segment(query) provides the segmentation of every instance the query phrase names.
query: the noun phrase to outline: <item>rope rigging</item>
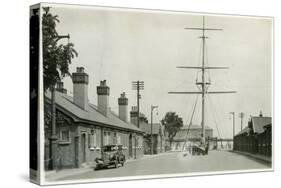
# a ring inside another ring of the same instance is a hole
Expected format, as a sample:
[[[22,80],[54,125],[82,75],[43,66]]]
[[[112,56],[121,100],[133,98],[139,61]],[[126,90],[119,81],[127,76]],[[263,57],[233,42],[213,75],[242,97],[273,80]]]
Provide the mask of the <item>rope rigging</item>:
[[[197,95],[196,98],[195,103],[194,103],[192,111],[190,120],[187,131],[184,144],[183,147],[183,151],[185,147],[185,146],[187,142],[188,134],[190,130],[190,126],[191,128],[193,118],[197,104],[198,100],[198,96],[200,95]]]
[[[210,104],[211,107],[212,105],[212,109],[214,109],[212,111],[214,116],[214,120],[216,127],[216,131],[217,129],[219,139],[222,138],[218,127],[217,118],[216,119],[217,115],[217,112],[215,107],[212,101],[210,96],[208,94],[207,96],[209,100],[208,100]]]
[[[211,77],[210,70],[207,69],[206,71],[207,75],[208,79],[207,77],[209,85],[208,83],[206,86],[206,91],[207,91],[211,83]],[[207,44],[205,44],[205,55],[206,53],[205,59],[207,60],[205,60],[207,68],[209,66],[208,55],[207,56],[208,52]]]
[[[202,55],[202,43],[200,43],[199,53],[198,62],[197,66],[199,67],[201,62],[201,59],[200,59]],[[199,68],[196,75],[196,83],[198,83],[198,80],[199,72],[201,72],[201,71]]]

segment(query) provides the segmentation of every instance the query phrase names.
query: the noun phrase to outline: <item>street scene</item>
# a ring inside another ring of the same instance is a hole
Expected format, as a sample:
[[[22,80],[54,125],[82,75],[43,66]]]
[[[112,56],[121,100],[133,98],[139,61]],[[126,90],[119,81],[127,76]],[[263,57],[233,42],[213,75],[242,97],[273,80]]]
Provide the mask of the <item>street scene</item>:
[[[178,13],[163,11],[141,10],[99,7],[88,7],[69,5],[42,4],[41,8],[32,11],[31,19],[42,14],[42,32],[44,100],[44,169],[46,182],[69,182],[117,178],[152,178],[173,176],[177,175],[182,176],[213,173],[221,174],[230,172],[271,171],[273,162],[272,126],[272,18],[256,17]]]

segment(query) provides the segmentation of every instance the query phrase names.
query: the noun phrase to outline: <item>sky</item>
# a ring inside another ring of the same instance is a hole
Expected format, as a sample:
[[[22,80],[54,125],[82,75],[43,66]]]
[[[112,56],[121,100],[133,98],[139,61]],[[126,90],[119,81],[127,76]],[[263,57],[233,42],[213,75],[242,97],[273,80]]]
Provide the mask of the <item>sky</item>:
[[[79,56],[71,61],[70,71],[74,72],[80,66],[84,67],[89,76],[88,96],[91,103],[97,104],[96,88],[101,80],[107,80],[107,84],[110,88],[110,108],[118,114],[118,105],[117,98],[125,91],[129,101],[129,109],[136,104],[136,91],[131,89],[131,82],[138,80],[144,81],[144,89],[141,93],[140,108],[141,112],[145,114],[150,122],[150,113],[151,105],[157,105],[158,109],[154,110],[153,121],[155,123],[160,121],[168,111],[175,111],[183,120],[185,124],[189,124],[192,110],[196,99],[196,95],[172,95],[167,93],[171,91],[198,91],[195,81],[198,74],[196,70],[184,69],[177,69],[176,66],[197,66],[201,64],[202,43],[198,37],[202,34],[197,31],[184,30],[185,27],[202,27],[202,14],[165,11],[156,11],[108,8],[84,6],[72,6],[52,5],[51,13],[59,16],[60,23],[56,26],[60,35],[70,34],[70,41],[74,43]],[[206,62],[208,66],[226,66],[230,69],[222,70],[214,70],[209,73],[211,84],[208,91],[236,91],[236,94],[229,94],[209,95],[206,100],[206,125],[214,129],[214,136],[218,135],[217,128],[221,137],[226,138],[232,137],[233,124],[229,112],[235,112],[236,134],[241,130],[241,120],[238,116],[239,112],[244,112],[243,127],[245,127],[250,116],[258,116],[261,110],[264,116],[272,116],[272,19],[263,17],[250,17],[207,14],[205,18],[206,27],[220,28],[224,31],[210,32],[205,32],[208,37],[206,44]],[[201,102],[199,98],[192,123],[200,125],[201,121]],[[68,77],[63,80],[68,93],[72,94],[73,89],[72,80]],[[65,44],[67,41],[60,40]]]

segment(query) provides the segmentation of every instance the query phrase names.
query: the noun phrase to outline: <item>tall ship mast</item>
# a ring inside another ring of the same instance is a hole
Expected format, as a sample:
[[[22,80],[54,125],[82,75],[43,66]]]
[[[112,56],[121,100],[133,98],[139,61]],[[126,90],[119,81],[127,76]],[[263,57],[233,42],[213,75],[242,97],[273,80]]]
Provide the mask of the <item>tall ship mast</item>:
[[[206,28],[205,25],[205,16],[203,16],[203,22],[202,27],[191,27],[185,28],[183,29],[189,30],[193,30],[202,31],[202,35],[198,38],[200,38],[202,42],[202,53],[201,66],[177,66],[177,68],[188,69],[194,69],[201,70],[202,74],[201,77],[201,81],[196,80],[196,85],[198,85],[199,91],[186,91],[180,92],[182,91],[177,91],[169,92],[169,94],[200,94],[201,96],[202,108],[202,112],[201,116],[202,120],[201,124],[202,128],[201,137],[201,143],[205,145],[206,139],[205,131],[206,119],[206,113],[205,109],[206,97],[207,94],[219,94],[236,93],[236,91],[208,91],[208,89],[211,84],[210,78],[207,82],[206,79],[206,72],[207,70],[216,69],[228,69],[228,67],[216,67],[206,66],[205,57],[205,53],[206,39],[209,38],[205,35],[206,31],[222,31],[222,29],[214,28]]]

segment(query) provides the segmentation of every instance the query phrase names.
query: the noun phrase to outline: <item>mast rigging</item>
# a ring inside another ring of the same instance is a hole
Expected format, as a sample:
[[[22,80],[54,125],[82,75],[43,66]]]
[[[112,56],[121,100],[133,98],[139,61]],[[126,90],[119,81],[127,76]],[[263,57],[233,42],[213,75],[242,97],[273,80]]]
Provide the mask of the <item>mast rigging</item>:
[[[201,144],[205,144],[206,139],[205,132],[205,115],[206,117],[205,110],[205,104],[206,94],[221,94],[232,93],[236,93],[236,91],[208,91],[208,87],[211,85],[210,76],[207,82],[205,76],[206,70],[215,69],[228,69],[228,67],[214,67],[206,66],[205,63],[205,50],[206,40],[207,36],[205,36],[205,31],[222,31],[222,29],[216,28],[206,28],[205,25],[205,16],[203,16],[203,23],[202,28],[185,28],[183,29],[190,30],[197,30],[202,31],[202,36],[198,37],[202,40],[202,57],[201,62],[202,60],[202,65],[200,66],[177,66],[177,68],[190,69],[198,69],[202,71],[201,79],[200,83],[196,78],[196,85],[200,87],[198,87],[199,91],[194,91],[174,92],[167,92],[170,94],[201,94],[202,102],[202,115],[201,113],[202,118],[201,127],[202,125],[201,140]]]

